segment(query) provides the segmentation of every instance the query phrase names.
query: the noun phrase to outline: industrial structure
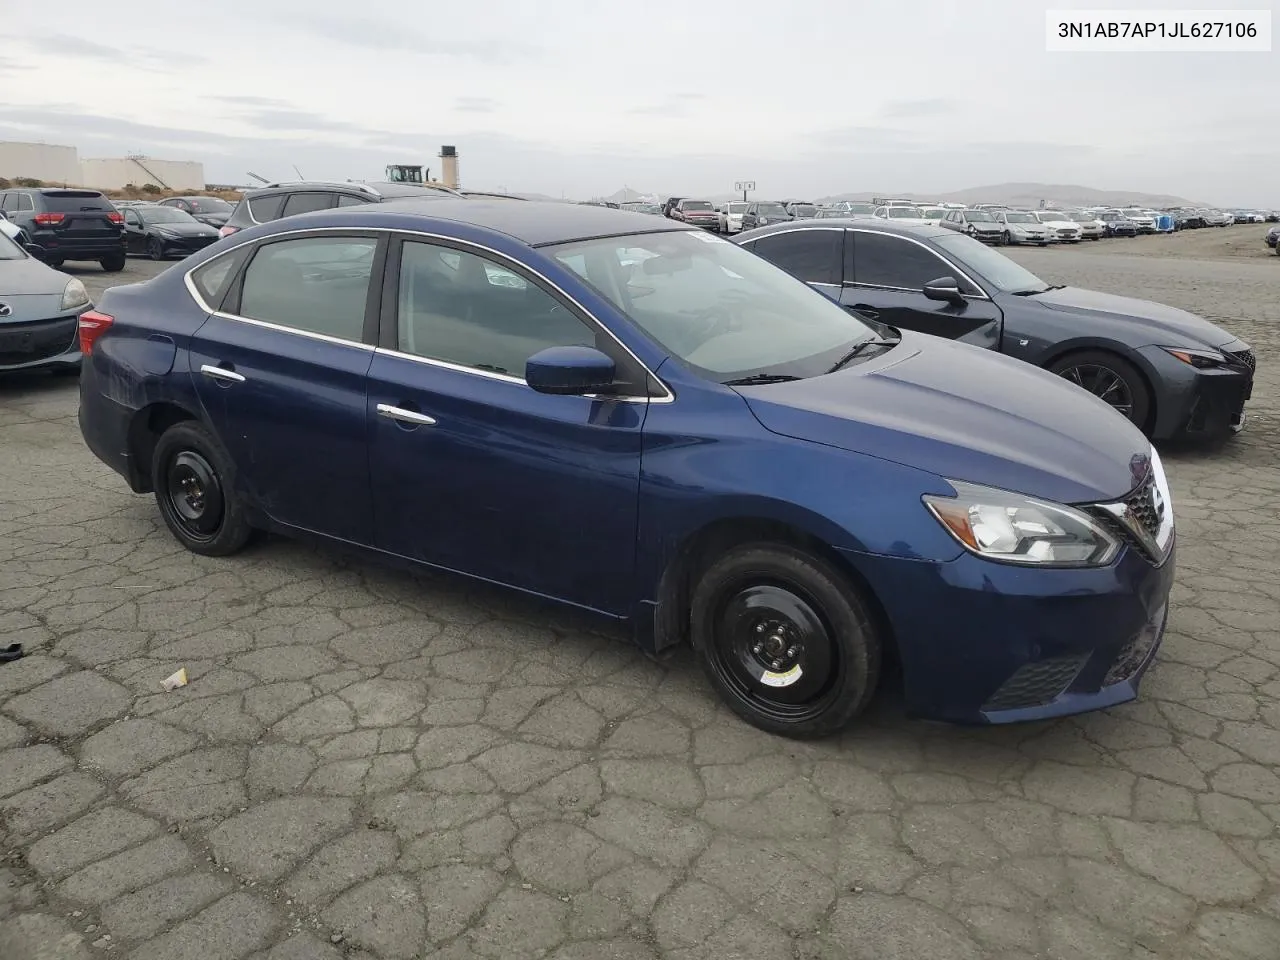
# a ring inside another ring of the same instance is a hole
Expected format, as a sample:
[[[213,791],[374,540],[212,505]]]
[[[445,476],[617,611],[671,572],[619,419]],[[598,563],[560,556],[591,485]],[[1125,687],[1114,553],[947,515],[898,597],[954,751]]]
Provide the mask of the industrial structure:
[[[430,176],[430,169],[417,164],[388,164],[385,169],[385,177],[389,182],[440,185],[455,189],[460,187],[457,149],[452,145],[443,145],[439,157],[441,164],[441,178],[433,181]]]
[[[42,143],[0,142],[0,177],[8,179],[28,178],[51,184],[90,187],[98,189],[121,189],[131,184],[140,187],[150,183],[158,187],[174,190],[205,190],[203,165],[199,162],[163,160],[134,154],[121,158],[80,158],[76,147]]]

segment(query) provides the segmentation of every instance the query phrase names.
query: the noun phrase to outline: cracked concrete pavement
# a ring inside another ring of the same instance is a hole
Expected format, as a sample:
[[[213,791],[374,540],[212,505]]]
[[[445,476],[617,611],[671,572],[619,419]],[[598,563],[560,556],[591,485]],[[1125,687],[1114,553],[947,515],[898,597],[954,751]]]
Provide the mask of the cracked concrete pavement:
[[[1137,702],[1104,713],[1017,728],[960,729],[905,720],[890,689],[857,727],[835,740],[801,745],[747,728],[719,706],[687,654],[663,667],[551,610],[445,578],[416,577],[350,560],[333,551],[273,539],[232,560],[206,560],[183,552],[162,527],[150,498],[134,496],[81,446],[73,383],[39,376],[0,383],[0,639],[25,643],[30,655],[0,668],[0,956],[7,960],[112,956],[149,960],[408,960],[414,958],[865,960],[1112,960],[1277,960],[1280,938],[1280,263],[1171,260],[1073,248],[1014,252],[1045,278],[1166,301],[1213,317],[1255,344],[1261,366],[1248,430],[1218,451],[1171,449],[1166,453],[1180,524],[1180,567],[1167,639]],[[155,267],[134,263],[122,278],[82,272],[90,285],[139,278]],[[159,681],[184,665],[190,686],[165,694]]]

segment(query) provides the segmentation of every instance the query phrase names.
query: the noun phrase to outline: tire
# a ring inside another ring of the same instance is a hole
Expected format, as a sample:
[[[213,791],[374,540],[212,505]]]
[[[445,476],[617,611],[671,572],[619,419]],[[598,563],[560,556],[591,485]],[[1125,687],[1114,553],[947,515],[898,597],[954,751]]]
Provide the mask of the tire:
[[[1105,350],[1087,350],[1070,353],[1049,364],[1048,370],[1073,382],[1109,403],[1145,433],[1149,433],[1152,409],[1151,391],[1141,373],[1128,361],[1116,354]],[[1093,379],[1092,370],[1108,372],[1120,380],[1128,394],[1128,411],[1119,408],[1115,400],[1120,398],[1112,391],[1109,396],[1101,396],[1099,391],[1109,386],[1104,378]]]
[[[99,262],[104,272],[115,273],[124,271],[126,263],[126,255],[121,253],[101,258]]]
[[[759,542],[733,548],[707,568],[695,586],[691,604],[691,635],[707,678],[727,705],[746,722],[768,732],[799,739],[824,737],[840,731],[864,710],[878,684],[883,643],[864,602],[849,580],[827,562],[787,545]],[[776,642],[778,650],[759,649]]]
[[[195,421],[183,421],[172,426],[163,433],[156,445],[151,465],[154,494],[162,517],[173,536],[189,551],[206,556],[225,556],[236,553],[247,544],[253,533],[240,497],[234,490],[235,470],[229,455],[211,432]]]
[[[165,259],[163,244],[157,238],[151,238],[147,244],[147,253],[149,258],[154,261],[160,261]]]
[[[1010,245],[1012,241],[1010,232],[1006,230],[1002,233],[1001,242],[1004,245]]]
[[[52,268],[57,269],[61,268],[65,261],[61,258],[50,258],[45,261],[46,265]]]
[[[1051,244],[1050,243],[1049,241],[1040,241],[1038,245],[1041,247],[1047,247]]]

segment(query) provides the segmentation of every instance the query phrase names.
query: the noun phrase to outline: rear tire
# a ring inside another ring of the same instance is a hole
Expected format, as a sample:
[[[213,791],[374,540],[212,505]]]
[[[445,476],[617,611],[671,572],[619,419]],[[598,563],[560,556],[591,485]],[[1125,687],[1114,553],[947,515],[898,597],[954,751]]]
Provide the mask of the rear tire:
[[[883,642],[864,601],[848,579],[824,560],[787,545],[759,542],[735,547],[712,564],[695,584],[691,606],[691,634],[707,678],[727,705],[746,722],[768,732],[799,739],[825,737],[844,728],[865,709],[879,681]]]
[[[162,517],[175,539],[191,552],[207,556],[226,556],[239,551],[248,543],[253,533],[241,499],[234,489],[235,469],[230,456],[212,433],[197,421],[183,421],[168,428],[157,441],[151,465],[154,494]]]
[[[125,254],[121,253],[101,258],[99,262],[104,272],[114,273],[124,271],[126,263],[126,258]]]

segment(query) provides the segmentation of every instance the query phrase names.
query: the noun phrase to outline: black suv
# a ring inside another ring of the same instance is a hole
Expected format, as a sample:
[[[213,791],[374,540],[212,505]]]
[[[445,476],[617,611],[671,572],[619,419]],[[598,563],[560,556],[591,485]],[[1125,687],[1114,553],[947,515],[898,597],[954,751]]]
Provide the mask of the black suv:
[[[105,272],[117,272],[124,269],[126,261],[123,216],[102,192],[84,189],[39,187],[35,188],[12,188],[0,192],[0,208],[10,220],[24,231],[30,243],[43,248],[45,262],[56,268],[68,260],[99,262]]]
[[[296,181],[269,184],[263,187],[245,191],[230,217],[220,229],[221,236],[226,237],[240,230],[293,215],[331,208],[409,198],[432,199],[462,196],[458,192],[446,187],[411,183],[368,182]]]

